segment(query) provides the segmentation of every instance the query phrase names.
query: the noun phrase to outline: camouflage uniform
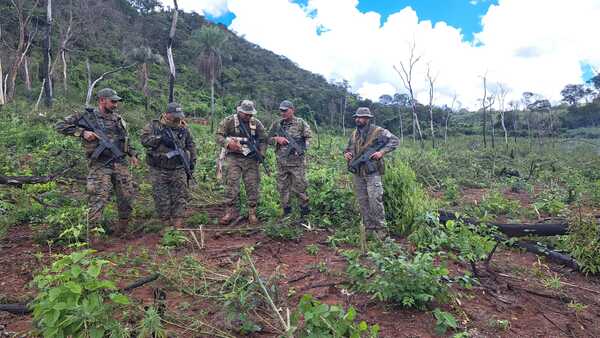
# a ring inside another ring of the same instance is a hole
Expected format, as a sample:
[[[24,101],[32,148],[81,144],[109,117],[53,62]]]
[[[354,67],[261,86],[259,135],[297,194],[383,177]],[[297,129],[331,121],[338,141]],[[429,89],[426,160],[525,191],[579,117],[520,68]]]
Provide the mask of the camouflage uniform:
[[[189,198],[187,176],[180,156],[176,156],[169,159],[166,154],[174,149],[171,138],[167,135],[167,127],[171,131],[181,149],[187,152],[190,163],[190,170],[194,170],[196,159],[196,150],[194,140],[184,121],[179,125],[172,125],[163,118],[154,120],[143,128],[141,136],[141,143],[147,150],[146,161],[150,168],[150,178],[153,185],[153,195],[158,216],[165,221],[171,219],[183,218]]]
[[[385,166],[382,158],[378,160],[374,160],[377,170],[374,174],[367,174],[365,166],[362,165],[357,173],[353,175],[354,189],[365,229],[378,231],[385,229],[385,216],[383,200],[383,191],[382,178]],[[356,129],[350,138],[345,152],[350,152],[354,159],[358,157],[378,139],[385,139],[386,143],[380,151],[386,154],[397,148],[399,144],[399,139],[386,129],[377,126],[373,124],[367,124],[365,127]]]
[[[255,208],[258,204],[260,183],[259,164],[255,159],[245,156],[241,153],[227,151],[225,159],[225,205],[229,208],[236,208],[239,201],[240,184],[240,180],[243,180],[248,200],[248,208]],[[230,137],[246,138],[247,136],[243,134],[239,127],[240,123],[244,123],[247,131],[251,133],[256,140],[260,152],[264,155],[266,148],[266,132],[262,123],[254,117],[247,123],[242,121],[236,113],[221,121],[217,130],[216,140],[219,145],[226,149]]]
[[[118,113],[103,113],[94,108],[82,113],[76,113],[67,117],[56,125],[57,132],[67,135],[80,137],[86,154],[89,160],[89,173],[87,179],[87,187],[89,211],[88,221],[92,224],[96,224],[101,217],[103,209],[109,200],[113,186],[117,199],[118,216],[120,220],[128,220],[132,211],[132,204],[134,197],[134,187],[133,180],[128,168],[126,158],[115,159],[111,161],[112,153],[106,148],[97,159],[91,159],[92,155],[99,144],[99,140],[88,141],[83,138],[84,128],[80,127],[77,122],[85,115],[87,120],[99,127],[110,139],[113,143],[127,155],[131,157],[136,157],[136,153],[128,144],[128,135],[125,122]]]
[[[310,126],[301,118],[297,117],[293,117],[290,121],[279,119],[273,122],[269,130],[269,143],[275,146],[275,150],[277,161],[277,185],[281,200],[280,202],[285,214],[289,214],[291,210],[290,201],[290,192],[293,192],[299,199],[302,213],[307,214],[309,201],[306,191],[308,184],[306,177],[306,160],[304,154],[300,155],[293,151],[290,152],[290,145],[278,145],[273,136],[283,136],[280,129],[284,131],[299,144],[308,147],[311,131]]]

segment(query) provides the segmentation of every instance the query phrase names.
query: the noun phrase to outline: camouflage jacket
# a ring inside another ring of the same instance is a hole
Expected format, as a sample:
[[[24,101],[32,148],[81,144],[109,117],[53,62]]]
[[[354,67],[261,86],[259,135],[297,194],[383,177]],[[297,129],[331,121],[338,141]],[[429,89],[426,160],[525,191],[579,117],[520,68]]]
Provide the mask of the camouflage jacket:
[[[388,130],[370,123],[362,133],[357,129],[355,129],[350,138],[347,146],[344,152],[351,152],[354,158],[358,157],[378,139],[382,139],[385,140],[385,145],[379,150],[385,154],[386,154],[396,149],[399,144],[399,139]],[[383,175],[384,173],[385,167],[383,158],[375,161],[379,175]],[[365,169],[363,165],[359,171],[358,176],[365,176]]]
[[[166,154],[175,149],[166,146],[162,141],[165,133],[166,128],[169,128],[176,139],[175,141],[181,148],[187,152],[190,162],[191,170],[195,165],[197,156],[195,143],[191,134],[185,123],[178,127],[170,127],[162,123],[157,118],[146,125],[141,132],[141,143],[146,149],[146,161],[151,167],[170,170],[183,168],[183,163],[180,157],[176,156],[169,159]]]
[[[127,155],[131,157],[137,156],[136,152],[129,144],[129,138],[126,123],[118,113],[102,113],[95,109],[87,109],[82,113],[75,113],[64,118],[64,120],[56,124],[55,129],[62,134],[81,138],[82,143],[87,157],[90,158],[90,165],[94,162],[105,163],[113,156],[109,149],[105,149],[96,160],[91,160],[92,155],[99,144],[99,140],[88,141],[83,138],[84,129],[79,123],[84,115],[88,121],[98,127],[105,133],[112,143]],[[125,159],[123,158],[117,161],[124,163]]]
[[[230,137],[247,138],[247,136],[241,130],[239,126],[240,123],[244,123],[246,129],[256,141],[259,150],[262,155],[264,155],[267,147],[267,138],[266,131],[262,123],[254,117],[247,123],[245,123],[237,117],[237,113],[227,117],[220,122],[216,134],[216,143],[226,149]],[[244,154],[228,152],[228,154],[232,154],[236,156],[242,156]]]
[[[312,133],[310,127],[302,118],[295,117],[289,121],[278,119],[273,122],[269,130],[269,144],[274,145],[278,164],[287,166],[302,165],[305,161],[305,155],[299,155],[293,151],[290,152],[290,145],[278,145],[274,138],[276,136],[283,136],[282,130],[284,131],[300,145],[307,149],[309,145],[309,141],[312,136]]]

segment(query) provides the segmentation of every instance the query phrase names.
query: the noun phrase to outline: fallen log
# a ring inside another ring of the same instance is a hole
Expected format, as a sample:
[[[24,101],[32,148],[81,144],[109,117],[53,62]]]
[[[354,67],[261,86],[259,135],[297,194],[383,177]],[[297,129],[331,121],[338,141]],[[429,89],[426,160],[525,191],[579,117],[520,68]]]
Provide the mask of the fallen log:
[[[565,222],[563,223],[549,223],[527,224],[518,224],[488,223],[489,226],[494,226],[500,230],[504,234],[509,237],[538,236],[549,236],[564,235],[568,233],[569,225]],[[441,210],[439,213],[439,219],[443,224],[449,220],[461,220],[468,224],[477,225],[481,223],[475,219],[466,217],[459,216],[450,211]]]
[[[527,241],[519,241],[514,243],[514,246],[524,249],[529,252],[545,256],[550,260],[554,262],[558,263],[576,270],[581,270],[576,260],[570,256],[544,247],[537,244],[533,242]]]
[[[76,163],[72,163],[67,167],[56,173],[46,176],[7,176],[0,174],[0,185],[5,185],[12,186],[20,188],[25,184],[35,184],[46,183],[52,181],[58,177],[62,176],[74,167],[75,167]]]
[[[12,314],[19,315],[26,315],[31,313],[33,311],[29,307],[30,303],[26,304],[20,303],[14,303],[12,304],[0,304],[0,311],[8,312]],[[156,272],[155,274],[139,279],[128,285],[119,290],[123,292],[127,292],[144,285],[155,280],[159,278],[160,274]]]

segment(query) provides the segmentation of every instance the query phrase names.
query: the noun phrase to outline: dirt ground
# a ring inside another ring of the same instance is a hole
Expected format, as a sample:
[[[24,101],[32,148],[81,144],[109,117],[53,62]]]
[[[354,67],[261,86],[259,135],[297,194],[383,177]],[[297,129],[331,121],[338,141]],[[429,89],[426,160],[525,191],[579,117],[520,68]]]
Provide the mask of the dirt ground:
[[[453,290],[459,295],[454,303],[437,305],[453,313],[459,320],[463,331],[467,331],[471,337],[600,337],[600,278],[580,273],[544,260],[533,254],[500,247],[492,259],[489,271],[483,269],[479,284],[470,289],[453,286]],[[352,305],[359,311],[359,319],[381,326],[381,337],[435,337],[435,320],[430,311],[409,310],[378,302],[367,296],[349,292],[344,284],[345,259],[325,243],[331,232],[324,230],[305,232],[299,241],[274,241],[258,230],[252,233],[207,231],[205,241],[205,249],[199,250],[193,241],[174,253],[181,257],[190,255],[207,266],[232,266],[244,247],[254,246],[253,258],[262,276],[269,277],[276,271],[282,276],[278,283],[281,295],[287,295],[284,301],[293,309],[303,294],[309,293],[321,301],[330,304]],[[34,243],[34,229],[26,225],[11,227],[6,237],[0,241],[0,303],[25,302],[34,296],[29,285],[33,273],[49,263],[49,248]],[[191,317],[201,309],[216,326],[221,325],[220,311],[209,304],[196,304],[185,294],[170,290],[160,278],[131,292],[130,297],[145,304],[152,303],[154,288],[164,287],[167,292],[167,309],[175,309],[183,302],[192,302],[187,311]],[[144,251],[155,252],[160,240],[159,234],[140,234],[130,240],[110,238],[101,246],[100,254],[108,257]],[[19,316],[0,311],[0,333],[2,328],[16,337],[25,337],[32,324],[31,316]],[[168,328],[176,337],[209,337],[169,324]],[[448,263],[452,275],[460,275],[470,268],[457,263]],[[263,332],[250,337],[276,337],[275,330],[265,326]],[[308,244],[316,244],[320,248],[317,255],[309,255],[305,249]],[[210,217],[217,217],[222,209],[218,207],[206,209]],[[550,285],[551,277],[560,278],[560,286]],[[118,282],[122,286],[134,281],[130,276]],[[477,192],[467,192],[474,201],[482,194]],[[143,276],[145,271],[143,266],[139,268]],[[240,223],[235,228],[248,226]],[[167,257],[153,256],[159,260]],[[522,203],[530,202],[523,197]]]

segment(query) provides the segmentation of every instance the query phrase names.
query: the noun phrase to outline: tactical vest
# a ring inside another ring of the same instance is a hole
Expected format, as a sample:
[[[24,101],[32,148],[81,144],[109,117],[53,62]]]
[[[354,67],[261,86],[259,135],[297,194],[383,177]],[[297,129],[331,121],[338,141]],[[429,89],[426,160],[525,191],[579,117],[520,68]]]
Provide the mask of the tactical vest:
[[[374,144],[374,143],[381,135],[384,129],[374,125],[369,126],[369,131],[366,138],[363,143],[363,139],[357,129],[352,133],[352,138],[353,150],[354,158],[360,157],[363,152]],[[375,164],[379,175],[383,175],[385,171],[385,166],[383,158],[377,160],[372,160]],[[359,176],[366,176],[364,164],[360,166],[359,172]]]
[[[125,122],[120,116],[113,112],[115,120],[109,120],[102,118],[97,110],[93,109],[86,109],[83,114],[88,121],[93,124],[95,128],[99,128],[107,135],[117,148],[121,149],[124,153],[129,154],[129,141],[127,135]],[[98,139],[90,142],[83,140],[83,146],[88,158],[92,155],[99,143]],[[104,163],[114,156],[107,148],[95,161]],[[123,157],[119,162],[126,162]]]
[[[155,168],[170,170],[180,169],[184,167],[183,162],[179,156],[176,156],[169,159],[166,154],[173,149],[171,149],[160,143],[159,146],[153,149],[148,148],[146,154],[147,154],[146,159],[148,165]],[[187,130],[183,128],[171,129],[180,147],[190,155],[187,149],[185,149],[187,134]],[[170,127],[161,124],[159,120],[152,120],[152,133],[157,136],[162,134],[163,129]]]

